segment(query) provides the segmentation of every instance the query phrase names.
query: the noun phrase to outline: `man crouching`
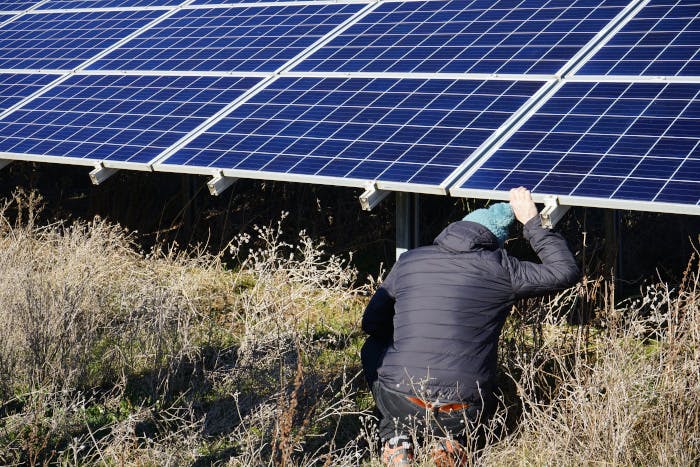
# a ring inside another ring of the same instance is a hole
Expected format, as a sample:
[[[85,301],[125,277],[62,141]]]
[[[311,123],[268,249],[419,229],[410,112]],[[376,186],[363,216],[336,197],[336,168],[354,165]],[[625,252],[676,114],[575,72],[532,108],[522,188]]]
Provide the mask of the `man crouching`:
[[[486,209],[475,210],[462,220],[448,225],[431,245],[404,252],[366,307],[361,326],[369,336],[362,349],[363,367],[375,401],[382,416],[378,430],[384,444],[382,457],[385,464],[393,466],[410,465],[413,458],[410,429],[414,424],[428,421],[434,433],[445,434],[446,440],[432,454],[437,465],[454,465],[461,449],[459,443],[471,424],[486,422],[493,408],[498,340],[506,318],[515,301],[524,297],[540,295],[566,288],[577,282],[580,272],[563,236],[541,227],[537,209],[528,190],[521,187],[510,191],[510,203],[497,203]],[[508,255],[503,246],[514,218],[524,224],[524,235],[541,260],[541,264],[521,261]]]

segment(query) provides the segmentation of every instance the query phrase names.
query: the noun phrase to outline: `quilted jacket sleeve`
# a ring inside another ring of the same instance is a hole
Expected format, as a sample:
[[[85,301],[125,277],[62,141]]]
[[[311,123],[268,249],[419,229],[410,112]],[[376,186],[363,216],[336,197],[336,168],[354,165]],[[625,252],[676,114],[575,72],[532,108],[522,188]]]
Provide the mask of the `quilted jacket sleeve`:
[[[393,289],[396,265],[393,270],[389,273],[383,284],[375,293],[368,304],[363,314],[362,321],[362,327],[363,331],[372,336],[382,340],[391,341],[393,338],[393,328],[394,306],[395,301]]]
[[[541,264],[523,261],[509,256],[505,258],[510,272],[513,291],[517,297],[523,297],[539,295],[563,289],[574,285],[580,277],[579,269],[565,239],[559,234],[541,227],[539,215],[524,225],[524,237],[528,240],[541,261]]]

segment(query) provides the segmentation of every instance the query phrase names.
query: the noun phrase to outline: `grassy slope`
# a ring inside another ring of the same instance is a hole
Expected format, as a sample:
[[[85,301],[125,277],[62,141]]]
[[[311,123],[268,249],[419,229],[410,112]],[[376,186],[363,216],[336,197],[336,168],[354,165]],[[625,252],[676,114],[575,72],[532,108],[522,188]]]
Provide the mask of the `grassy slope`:
[[[122,229],[99,220],[71,225],[35,226],[33,220],[34,202],[19,197],[21,218],[12,224],[0,210],[0,381],[0,464],[114,464],[338,465],[377,464],[372,401],[360,375],[358,322],[371,285],[357,289],[355,273],[342,259],[324,256],[321,246],[302,233],[292,246],[281,241],[281,224],[259,229],[231,244],[231,250],[243,260],[233,269],[225,267],[219,258],[196,252],[161,251],[143,255]],[[700,320],[697,264],[691,262],[684,283],[671,290],[662,284],[645,289],[638,301],[611,306],[609,287],[601,280],[589,280],[558,297],[519,304],[506,325],[501,353],[502,404],[489,431],[490,443],[472,445],[474,463],[491,465],[668,464],[689,465],[700,461]],[[591,325],[568,325],[575,315],[596,316]],[[419,450],[419,459],[429,465],[427,450]]]

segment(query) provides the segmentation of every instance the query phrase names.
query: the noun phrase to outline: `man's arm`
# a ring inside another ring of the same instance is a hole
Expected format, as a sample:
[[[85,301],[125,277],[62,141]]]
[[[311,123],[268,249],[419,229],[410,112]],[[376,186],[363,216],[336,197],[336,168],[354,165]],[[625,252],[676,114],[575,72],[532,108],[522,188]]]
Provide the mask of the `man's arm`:
[[[383,287],[380,287],[372,297],[364,312],[362,319],[362,329],[371,336],[384,340],[391,341],[393,337],[394,300]]]
[[[524,224],[524,236],[530,243],[543,264],[521,261],[511,257],[506,257],[510,271],[513,290],[518,297],[538,295],[562,289],[574,285],[580,277],[579,269],[565,239],[557,233],[541,227],[537,209],[528,190],[521,187],[510,191],[511,205],[517,219]]]
[[[362,330],[371,336],[390,342],[393,340],[393,328],[394,306],[395,300],[393,294],[394,279],[396,264],[387,277],[384,282],[375,293],[368,304],[363,314],[362,321]]]

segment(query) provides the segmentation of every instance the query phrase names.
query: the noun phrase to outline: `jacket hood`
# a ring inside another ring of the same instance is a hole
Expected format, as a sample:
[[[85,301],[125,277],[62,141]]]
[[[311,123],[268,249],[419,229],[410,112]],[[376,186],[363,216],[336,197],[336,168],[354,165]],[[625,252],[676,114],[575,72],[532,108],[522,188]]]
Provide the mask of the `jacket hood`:
[[[461,253],[480,250],[494,250],[500,247],[495,235],[487,228],[481,224],[469,221],[458,221],[450,224],[435,238],[434,244],[454,253]]]

